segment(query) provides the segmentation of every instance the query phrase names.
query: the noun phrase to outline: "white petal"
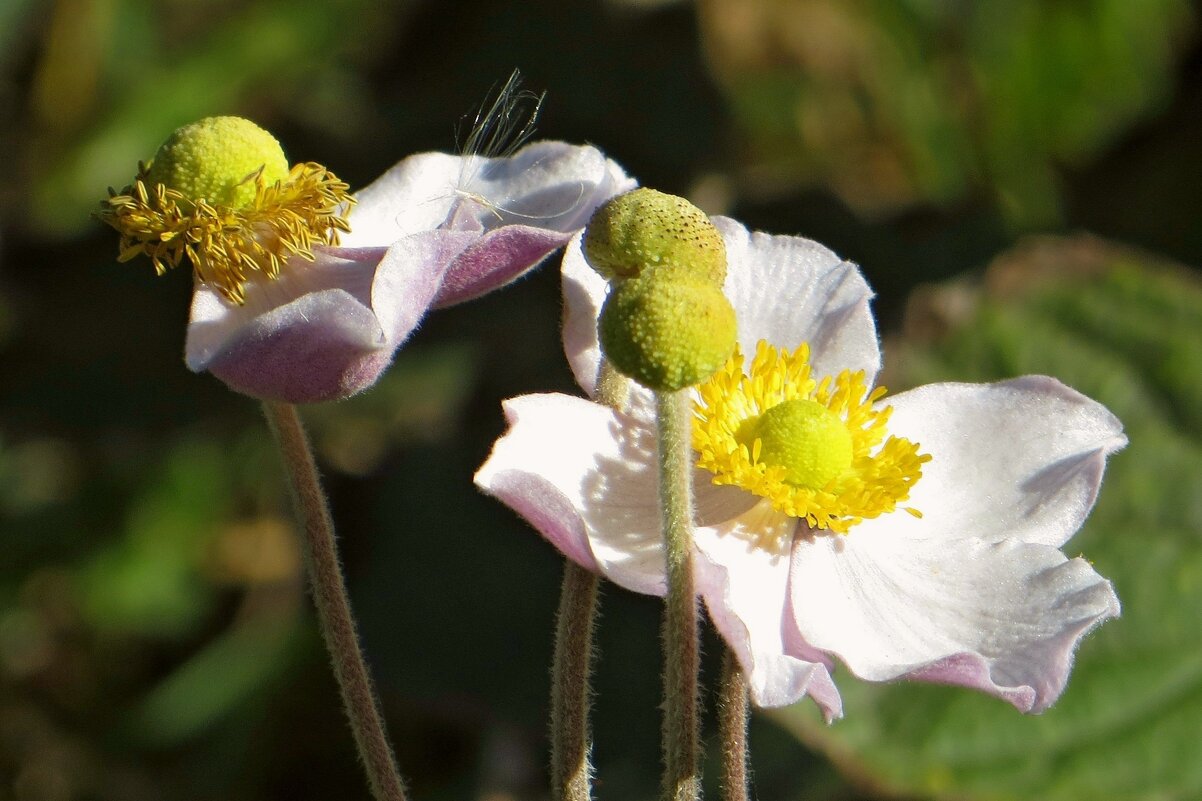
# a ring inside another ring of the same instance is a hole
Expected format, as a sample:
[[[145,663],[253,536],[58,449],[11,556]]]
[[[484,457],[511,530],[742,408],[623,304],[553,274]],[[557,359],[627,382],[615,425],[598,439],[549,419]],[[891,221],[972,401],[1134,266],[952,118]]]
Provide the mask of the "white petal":
[[[639,593],[664,594],[664,556],[659,526],[654,433],[633,419],[587,400],[561,395],[528,395],[506,401],[503,407],[511,428],[495,445],[492,454],[475,476],[476,485],[516,510],[560,550],[587,568],[594,566],[614,582]],[[586,548],[592,555],[593,565],[579,556]]]
[[[564,302],[563,343],[565,353],[577,382],[590,397],[595,393],[596,381],[601,361],[601,354],[597,332],[597,319],[608,292],[608,282],[589,266],[583,255],[581,234],[568,243],[561,264],[563,298]]]
[[[1113,588],[1082,559],[1069,560],[1053,547],[1014,541],[862,539],[854,528],[847,536],[822,536],[797,542],[794,549],[790,589],[795,619],[807,642],[842,659],[859,677],[876,681],[907,677],[974,687],[1004,698],[1023,711],[1040,711],[1052,703],[1063,689],[1077,642],[1091,627],[1120,612]]]
[[[791,349],[803,342],[810,343],[815,376],[834,375],[844,369],[865,370],[870,382],[879,368],[880,358],[874,321],[868,306],[872,293],[858,269],[819,244],[803,238],[752,233],[728,218],[714,217],[714,222],[726,241],[728,260],[727,279],[723,287],[737,314],[740,346],[749,358],[760,339]],[[578,382],[589,394],[593,391],[600,355],[595,323],[607,294],[607,283],[587,265],[578,239],[568,245],[562,264],[565,317],[563,333],[565,351]]]
[[[510,224],[524,224],[567,233],[582,228],[598,205],[614,194],[634,187],[634,183],[617,165],[592,146],[578,146],[556,141],[544,141],[528,145],[507,158],[464,157],[458,190],[484,207],[481,221],[489,229]]]
[[[591,146],[575,146],[560,142],[537,142],[508,157],[463,156],[432,152],[416,154],[399,162],[356,195],[357,204],[350,211],[350,232],[341,237],[345,246],[387,246],[401,237],[442,226],[458,211],[475,219],[457,221],[454,227],[487,230],[510,224],[524,224],[566,233],[582,227],[597,206],[613,194],[633,188],[635,184],[618,165]]]
[[[463,165],[461,157],[441,153],[430,152],[408,156],[355,195],[357,202],[352,208],[349,217],[351,231],[341,236],[341,243],[348,247],[386,247],[404,236],[440,226],[446,219],[454,203],[459,197],[456,191]]]
[[[866,371],[870,384],[881,363],[874,320],[868,305],[873,294],[857,267],[818,243],[801,237],[752,233],[734,220],[717,216],[713,220],[725,239],[728,259],[728,274],[724,289],[738,315],[740,344],[748,359],[760,340],[791,349],[805,341],[810,344],[812,366],[816,376],[834,375],[845,369]]]
[[[705,600],[712,620],[737,658],[748,681],[752,702],[763,707],[785,706],[803,698],[813,682],[830,682],[825,665],[800,659],[787,652],[785,639],[790,546],[797,521],[773,510],[770,504],[760,502],[739,517],[722,525],[697,528],[694,539],[700,556],[696,561],[698,590]]]
[[[922,512],[921,520],[900,512],[865,522],[852,531],[853,535],[880,534],[888,537],[1014,539],[1060,547],[1078,529],[1094,504],[1107,457],[1126,443],[1120,423],[1105,407],[1049,377],[1030,376],[992,384],[933,384],[883,400],[894,407],[888,432],[921,444],[921,451],[932,455],[906,504]]]

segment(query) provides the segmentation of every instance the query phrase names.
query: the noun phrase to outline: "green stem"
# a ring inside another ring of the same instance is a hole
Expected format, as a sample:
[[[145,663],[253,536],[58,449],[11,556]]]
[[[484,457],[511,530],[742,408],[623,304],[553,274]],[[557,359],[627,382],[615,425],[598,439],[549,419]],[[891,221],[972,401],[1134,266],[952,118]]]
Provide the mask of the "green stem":
[[[700,797],[698,686],[699,661],[698,628],[699,615],[693,576],[692,487],[692,468],[690,456],[690,425],[691,399],[688,390],[671,393],[656,393],[660,500],[667,566],[667,589],[663,627],[665,696],[663,726],[664,770],[663,801],[697,801]]]
[[[594,630],[597,613],[599,577],[570,561],[566,561],[557,618],[557,627],[552,669],[551,718],[552,801],[590,801],[592,769],[590,759],[592,746],[589,714],[591,695],[589,680],[592,667]],[[596,394],[599,401],[617,410],[624,408],[629,391],[629,381],[603,360],[599,375]]]
[[[749,801],[748,787],[747,758],[748,689],[746,680],[732,651],[728,647],[724,654],[718,701],[718,722],[721,747],[721,784],[724,801]]]
[[[406,795],[384,728],[383,721],[360,647],[339,561],[332,520],[320,482],[311,449],[295,405],[267,401],[263,403],[266,418],[278,445],[289,481],[295,508],[302,524],[308,571],[319,622],[357,747],[376,801],[405,801]]]

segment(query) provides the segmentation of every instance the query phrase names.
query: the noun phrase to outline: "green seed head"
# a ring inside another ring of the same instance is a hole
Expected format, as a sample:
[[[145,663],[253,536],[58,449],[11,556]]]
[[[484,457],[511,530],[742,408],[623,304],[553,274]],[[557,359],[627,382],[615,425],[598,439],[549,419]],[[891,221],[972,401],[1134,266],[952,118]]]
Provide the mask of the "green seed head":
[[[179,128],[159,147],[148,170],[146,179],[151,188],[160,183],[183,194],[186,199],[194,201],[204,198],[208,203],[235,209],[246,208],[255,200],[257,177],[261,176],[267,186],[283,180],[289,173],[288,162],[279,143],[271,134],[249,121],[238,117],[221,116],[206,118]]]
[[[593,269],[610,281],[633,278],[650,268],[670,268],[698,277],[720,288],[724,283],[726,271],[726,252],[722,236],[702,211],[684,199],[646,188],[639,188],[611,199],[597,210],[587,226],[584,241],[584,253]]]
[[[604,354],[619,372],[656,391],[676,391],[701,382],[718,370],[731,355],[736,341],[736,317],[732,306],[719,288],[698,277],[660,268],[649,270],[639,277],[614,284],[601,312],[599,323],[599,337]]]
[[[761,441],[759,460],[767,464],[784,467],[786,471],[784,482],[796,486],[819,490],[850,467],[853,454],[851,434],[842,419],[824,405],[810,399],[796,399],[786,401],[769,409],[753,422],[745,439],[753,441],[757,438]]]

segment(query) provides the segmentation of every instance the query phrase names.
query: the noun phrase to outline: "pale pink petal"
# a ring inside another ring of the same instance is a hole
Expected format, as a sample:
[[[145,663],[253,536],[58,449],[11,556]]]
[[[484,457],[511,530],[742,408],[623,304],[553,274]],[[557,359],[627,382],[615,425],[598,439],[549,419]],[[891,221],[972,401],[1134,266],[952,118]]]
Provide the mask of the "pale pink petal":
[[[426,311],[451,260],[475,237],[468,234],[438,230],[409,235],[386,250],[370,248],[318,248],[314,264],[293,258],[275,281],[248,284],[246,304],[233,305],[202,284],[196,288],[185,350],[187,365],[195,371],[207,370],[235,390],[258,398],[298,403],[347,397],[373,384]]]
[[[468,247],[453,262],[440,288],[434,304],[436,308],[443,308],[474,299],[509,283],[535,267],[544,259],[567,242],[571,234],[525,225],[514,224],[490,231]]]
[[[252,282],[246,286],[246,304],[239,305],[228,302],[217,291],[204,284],[196,283],[185,344],[185,360],[189,368],[198,372],[204,370],[238,331],[253,323],[257,317],[269,314],[307,294],[333,290],[345,294],[348,313],[341,330],[332,334],[338,339],[367,348],[376,347],[383,340],[383,333],[373,315],[357,314],[350,305],[370,309],[370,292],[376,269],[386,250],[382,248],[337,252],[318,250],[313,264],[296,257],[289,261],[278,279],[270,282]]]
[[[511,428],[495,444],[492,454],[475,476],[476,486],[515,509],[567,556],[588,569],[596,569],[618,584],[639,593],[664,594],[664,559],[657,507],[657,486],[653,432],[632,418],[586,400],[562,395],[528,395],[506,401],[503,408]]]
[[[260,316],[241,328],[215,352],[203,367],[236,391],[258,398],[294,403],[301,403],[344,397],[355,392],[362,382],[371,383],[392,354],[372,312],[341,290],[325,290],[305,295],[291,303]],[[380,337],[374,342],[364,341],[373,328]]]
[[[372,288],[372,304],[394,350],[406,340],[430,307],[451,264],[476,238],[474,233],[436,229],[407,236],[392,245],[382,261]]]
[[[958,684],[979,689],[1005,699],[1026,713],[1044,710],[1062,693],[1077,643],[1091,628],[1120,612],[1112,586],[1081,559],[1068,559],[1052,546],[1012,541],[890,539],[886,536],[863,536],[854,528],[847,536],[825,535],[798,541],[794,548],[790,589],[794,619],[807,642],[838,657],[859,677],[874,681],[909,678]]]
[[[792,350],[804,341],[810,344],[812,366],[815,376],[835,375],[842,370],[865,370],[870,384],[881,363],[875,323],[868,304],[874,295],[857,267],[818,243],[801,237],[752,233],[736,221],[717,216],[712,219],[723,236],[727,248],[728,270],[724,290],[738,314],[740,347],[749,358],[760,340]]]
[[[697,527],[694,535],[698,552],[696,576],[698,593],[704,598],[713,623],[733,651],[748,681],[752,701],[761,708],[791,705],[805,696],[812,685],[833,688],[825,664],[805,661],[787,653],[784,639],[790,546],[797,521],[773,510],[769,504],[759,503],[739,517],[718,525]],[[827,716],[838,716],[838,701],[832,706],[823,706]],[[821,692],[824,701],[831,703],[826,693]]]
[[[932,384],[883,400],[894,408],[889,423],[889,433],[920,443],[922,452],[932,455],[906,504],[922,512],[921,520],[906,514],[894,514],[861,523],[853,532],[883,532],[894,538],[999,539],[1005,537],[1060,547],[1079,528],[1096,500],[1107,456],[1125,445],[1121,424],[1105,407],[1049,377],[1029,376],[992,384]]]

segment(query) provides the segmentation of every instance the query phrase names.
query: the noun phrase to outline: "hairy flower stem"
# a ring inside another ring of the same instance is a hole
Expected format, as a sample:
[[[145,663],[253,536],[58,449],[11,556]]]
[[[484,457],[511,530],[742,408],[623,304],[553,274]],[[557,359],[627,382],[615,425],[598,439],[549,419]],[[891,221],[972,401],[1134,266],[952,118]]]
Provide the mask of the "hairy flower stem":
[[[406,795],[384,728],[383,721],[362,654],[339,561],[332,520],[320,483],[312,451],[295,406],[283,403],[264,402],[265,415],[279,448],[291,488],[294,505],[302,524],[307,566],[319,622],[358,750],[370,783],[373,798],[377,801],[405,801]]]
[[[591,666],[599,580],[597,575],[567,559],[565,566],[558,614],[552,673],[551,720],[551,741],[552,801],[588,801],[591,797],[591,735],[589,721]]]
[[[656,392],[656,398],[661,518],[666,548],[667,570],[667,589],[663,627],[665,697],[663,723],[664,772],[662,794],[663,801],[697,801],[700,797],[698,686],[699,658],[699,615],[693,570],[693,530],[692,468],[690,456],[690,425],[691,399],[688,389],[676,392]]]
[[[552,801],[588,801],[591,797],[591,733],[589,719],[591,692],[589,682],[592,664],[594,630],[597,613],[599,576],[566,560],[557,619],[557,626],[552,671],[551,718]],[[624,409],[629,389],[629,380],[613,369],[607,361],[603,361],[598,380],[597,399],[618,411]]]
[[[732,651],[728,647],[724,654],[717,705],[719,732],[721,747],[721,784],[723,801],[749,801],[747,768],[748,756],[747,732],[748,714],[748,689],[746,680]]]

